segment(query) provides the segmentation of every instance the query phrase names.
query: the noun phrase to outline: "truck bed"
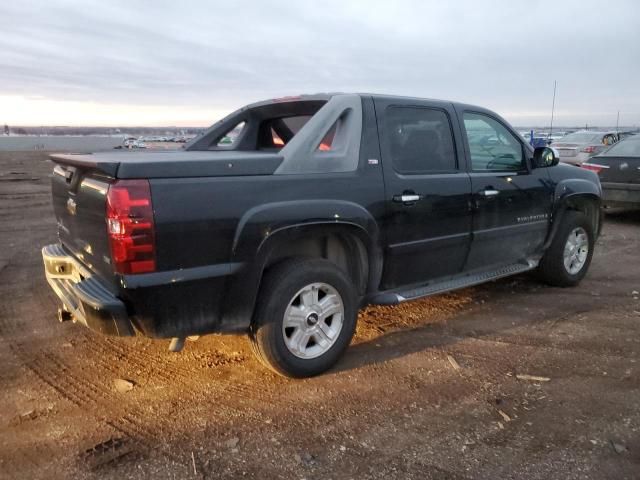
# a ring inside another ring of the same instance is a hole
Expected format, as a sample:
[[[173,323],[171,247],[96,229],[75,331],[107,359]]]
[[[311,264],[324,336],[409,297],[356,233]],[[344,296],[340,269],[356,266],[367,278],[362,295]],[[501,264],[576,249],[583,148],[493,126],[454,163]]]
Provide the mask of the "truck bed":
[[[175,151],[119,151],[88,154],[57,154],[50,156],[54,163],[87,169],[97,170],[111,177],[124,179],[151,178],[173,178],[259,175],[270,175],[277,169],[284,158],[277,153],[246,151],[193,151],[177,150]]]

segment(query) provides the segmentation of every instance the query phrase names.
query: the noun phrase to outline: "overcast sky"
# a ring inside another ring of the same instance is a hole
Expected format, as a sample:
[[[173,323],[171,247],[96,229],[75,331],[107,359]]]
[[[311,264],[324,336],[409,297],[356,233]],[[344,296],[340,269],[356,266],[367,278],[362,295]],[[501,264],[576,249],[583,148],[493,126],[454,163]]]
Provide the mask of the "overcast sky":
[[[207,125],[243,104],[270,97],[326,91],[377,92],[463,101],[494,109],[516,125],[549,124],[554,80],[558,81],[555,124],[571,125],[615,125],[618,109],[621,124],[640,125],[640,4],[639,0],[577,1],[347,1],[175,1],[3,0],[0,4],[0,123],[31,125]]]

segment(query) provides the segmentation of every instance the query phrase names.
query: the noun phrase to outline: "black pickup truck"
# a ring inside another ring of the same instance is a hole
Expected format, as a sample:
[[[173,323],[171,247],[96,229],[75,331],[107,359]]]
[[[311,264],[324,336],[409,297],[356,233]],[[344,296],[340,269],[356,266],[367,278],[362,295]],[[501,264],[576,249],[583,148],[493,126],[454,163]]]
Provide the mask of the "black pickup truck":
[[[53,155],[52,192],[60,243],[42,248],[47,280],[62,302],[59,319],[76,321],[105,334],[171,338],[173,350],[181,349],[185,337],[215,332],[247,332],[259,360],[280,374],[297,377],[319,374],[335,363],[353,338],[358,309],[367,304],[393,304],[534,270],[549,284],[575,286],[587,272],[600,226],[601,185],[593,172],[560,163],[552,148],[532,149],[501,116],[479,107],[443,101],[375,95],[333,94],[282,98],[249,105],[222,119],[179,151],[119,152]]]

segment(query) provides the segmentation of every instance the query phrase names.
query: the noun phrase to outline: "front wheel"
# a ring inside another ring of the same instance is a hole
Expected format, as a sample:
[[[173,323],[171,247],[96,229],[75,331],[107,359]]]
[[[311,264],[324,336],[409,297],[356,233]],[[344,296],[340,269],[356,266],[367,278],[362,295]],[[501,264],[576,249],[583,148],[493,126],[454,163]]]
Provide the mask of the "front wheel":
[[[587,217],[583,213],[575,211],[567,211],[562,224],[540,264],[538,271],[542,279],[551,285],[565,287],[577,285],[586,274],[592,258],[595,241],[593,228]]]
[[[261,362],[279,374],[291,377],[308,377],[322,373],[334,365],[349,344],[355,331],[357,315],[357,297],[354,287],[344,272],[334,264],[324,259],[308,259],[300,258],[286,261],[274,267],[264,278],[249,336],[254,352]]]

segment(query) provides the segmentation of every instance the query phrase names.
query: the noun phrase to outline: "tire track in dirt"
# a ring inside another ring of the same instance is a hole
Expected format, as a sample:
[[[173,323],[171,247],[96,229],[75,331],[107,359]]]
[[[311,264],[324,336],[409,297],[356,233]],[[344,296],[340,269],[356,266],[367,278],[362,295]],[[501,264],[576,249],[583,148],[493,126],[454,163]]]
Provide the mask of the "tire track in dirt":
[[[117,339],[98,336],[78,325],[78,333],[85,341],[72,351],[82,359],[69,361],[67,352],[53,349],[48,345],[41,349],[33,349],[25,335],[25,318],[43,317],[39,313],[52,307],[47,290],[35,292],[32,283],[27,281],[30,273],[40,268],[12,269],[13,286],[10,290],[18,295],[7,295],[8,299],[0,308],[0,338],[18,360],[42,382],[75,407],[91,414],[96,421],[114,430],[114,436],[78,454],[91,470],[96,465],[110,462],[112,457],[128,456],[132,452],[148,453],[160,450],[162,455],[180,463],[186,461],[167,448],[157,445],[157,438],[164,432],[170,431],[181,418],[156,417],[149,423],[149,414],[130,400],[117,395],[102,379],[111,375],[119,375],[119,370],[112,360],[114,356],[146,375],[155,377],[165,383],[181,385],[186,393],[193,389],[196,375],[203,373],[197,369],[177,365],[172,362],[164,362],[156,355],[136,349]],[[206,379],[207,386],[220,394],[208,400],[217,405],[213,411],[208,411],[208,417],[223,419],[242,417],[260,420],[260,415],[254,410],[242,411],[225,401],[224,394],[233,397],[240,395],[250,399],[266,394],[251,386],[220,379]],[[43,459],[35,456],[27,461],[35,467],[42,465]],[[102,448],[101,444],[111,445],[111,440],[123,454],[113,453],[115,448]],[[83,368],[88,358],[98,368]],[[44,318],[39,324],[54,322]],[[184,402],[189,402],[191,398],[184,398]],[[186,397],[197,396],[197,392]],[[99,458],[104,455],[104,462]]]
[[[87,377],[80,376],[57,356],[50,352],[43,352],[39,355],[27,360],[22,344],[12,348],[20,358],[24,360],[24,365],[45,383],[55,390],[64,398],[78,407],[83,407],[90,404],[96,404],[111,398],[112,392],[99,383],[91,381]]]
[[[11,347],[14,353],[33,374],[65,400],[93,417],[96,423],[111,427],[117,435],[112,439],[127,446],[128,451],[150,452],[156,449],[155,442],[158,432],[168,425],[150,425],[138,420],[136,429],[127,428],[135,419],[142,419],[149,414],[131,400],[127,399],[96,379],[105,377],[90,369],[86,375],[75,365],[66,364],[63,359],[49,351],[42,352],[35,356],[29,355],[22,343]],[[91,463],[101,463],[98,457],[102,451],[106,455],[112,455],[110,450],[97,449],[91,457]],[[169,450],[163,450],[163,455],[170,457],[177,461],[182,461]],[[77,452],[81,457],[83,452]]]
[[[254,399],[258,394],[258,390],[251,386],[221,379],[202,378],[202,371],[195,368],[187,368],[176,365],[171,362],[163,362],[162,358],[147,352],[137,349],[110,337],[100,337],[85,329],[82,334],[87,340],[86,346],[92,354],[92,360],[101,365],[104,370],[112,372],[116,378],[121,374],[116,365],[107,360],[102,360],[103,356],[109,357],[115,354],[130,367],[139,371],[138,375],[161,380],[162,384],[181,387],[182,397],[185,403],[200,400],[210,402],[216,405],[215,409],[207,413],[209,419],[223,419],[240,416],[258,418],[258,414],[254,411],[243,410],[234,405],[230,405],[224,396],[228,395],[235,399],[238,395],[248,399]],[[158,429],[170,429],[172,425],[179,422],[179,418],[173,419],[162,419],[158,424]],[[217,393],[214,397],[201,398],[205,395],[201,390],[205,387]],[[132,422],[136,418],[143,420],[135,415],[128,415],[128,421]],[[142,416],[149,416],[146,412]]]
[[[144,412],[131,402],[115,396],[115,392],[97,379],[105,377],[90,370],[83,372],[81,362],[67,363],[60,355],[49,348],[32,350],[26,341],[15,342],[15,337],[24,330],[24,322],[20,319],[26,318],[23,311],[16,307],[16,303],[22,306],[21,297],[11,297],[0,306],[0,339],[9,346],[9,351],[30,371],[42,382],[75,407],[88,412],[94,417],[96,424],[100,423],[112,427],[119,435],[127,431],[126,427],[127,421],[113,410],[114,406],[119,410],[129,412],[129,416],[144,416]],[[137,450],[150,451],[156,432],[151,428],[138,428],[135,432],[137,436],[118,438],[118,442],[136,445]],[[43,458],[27,456],[30,464],[37,466],[42,464]],[[102,369],[109,369],[109,363],[102,361],[97,354],[96,358]],[[44,299],[45,295],[40,294],[34,296],[38,304],[47,303]],[[111,414],[111,418],[107,422],[96,413],[102,409],[103,414]],[[124,428],[116,428],[121,422]],[[96,461],[95,455],[92,455],[92,462]],[[20,278],[17,278],[18,288],[20,284]]]
[[[135,348],[115,338],[103,337],[89,347],[108,354],[115,353],[121,355],[131,364],[149,374],[158,376],[168,383],[177,384],[190,389],[199,383],[203,384],[210,389],[214,390],[221,395],[210,400],[218,402],[224,394],[250,399],[255,398],[258,393],[265,394],[264,385],[260,386],[260,391],[254,386],[229,380],[207,377],[202,379],[203,369],[198,367],[191,367],[187,365],[163,360],[161,356]],[[228,410],[238,412],[238,408],[226,406]],[[233,364],[221,368],[233,368]],[[91,331],[87,333],[95,338]]]
[[[28,342],[23,341],[15,342],[12,337],[24,327],[21,323],[15,320],[23,317],[12,301],[4,303],[0,309],[0,339],[9,346],[9,350],[25,368],[60,397],[75,407],[90,414],[94,419],[96,425],[100,424],[109,425],[95,413],[100,405],[109,406],[114,404],[125,406],[120,402],[115,402],[113,392],[104,385],[94,380],[102,376],[88,377],[84,375],[78,375],[77,365],[67,364],[60,356],[49,349],[32,351]],[[53,455],[53,449],[45,444],[48,455],[42,455],[40,450],[30,451],[22,451],[19,457],[11,460],[18,465],[27,465],[39,470]],[[111,451],[96,449],[94,453],[88,456],[87,452],[80,454],[81,460],[91,469],[96,465],[104,463],[100,458],[103,453],[107,457],[111,455]],[[132,437],[116,438],[118,444],[139,445],[141,439]],[[121,434],[120,430],[114,428],[114,433]],[[148,432],[147,437],[151,438],[153,432]]]
[[[118,356],[128,363],[135,366],[147,375],[161,378],[165,382],[193,388],[195,379],[202,375],[202,368],[192,367],[174,362],[165,361],[156,355],[132,347],[120,339],[100,336],[88,330],[84,326],[78,325],[77,331],[88,350],[94,352],[90,359],[98,361],[105,356]],[[41,312],[54,311],[55,306],[45,284],[39,291],[34,291],[34,284],[28,280],[34,275],[42,275],[40,265],[35,263],[21,268],[7,266],[5,270],[13,268],[14,272],[3,271],[2,279],[5,273],[11,273],[15,294],[3,308],[12,307],[12,312],[3,312],[0,306],[0,336],[19,336],[24,330],[23,318],[41,319],[40,324],[56,323],[51,319],[43,319]],[[273,398],[273,392],[267,392],[263,388],[258,392],[255,387],[235,381],[206,377],[206,384],[222,394],[247,398],[255,398],[257,393],[262,397]],[[16,303],[32,305],[28,312],[18,311],[14,308]],[[108,362],[102,362],[102,366],[111,372],[118,373]]]

